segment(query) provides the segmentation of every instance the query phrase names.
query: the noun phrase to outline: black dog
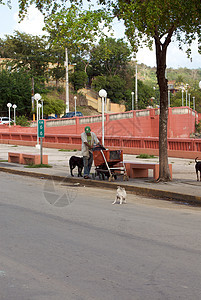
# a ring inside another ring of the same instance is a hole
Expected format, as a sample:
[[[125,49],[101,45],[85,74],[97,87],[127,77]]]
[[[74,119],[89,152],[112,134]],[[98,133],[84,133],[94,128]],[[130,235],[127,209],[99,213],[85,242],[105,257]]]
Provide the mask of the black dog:
[[[196,156],[195,161],[196,165],[195,166],[197,178],[197,181],[199,181],[199,177],[198,172],[200,172],[200,182],[201,180],[201,161],[197,161],[198,156],[197,158]]]
[[[78,177],[82,177],[83,162],[83,158],[81,157],[72,156],[69,161],[70,170],[71,172],[71,176],[74,176],[72,172],[72,171],[77,165],[78,169]]]

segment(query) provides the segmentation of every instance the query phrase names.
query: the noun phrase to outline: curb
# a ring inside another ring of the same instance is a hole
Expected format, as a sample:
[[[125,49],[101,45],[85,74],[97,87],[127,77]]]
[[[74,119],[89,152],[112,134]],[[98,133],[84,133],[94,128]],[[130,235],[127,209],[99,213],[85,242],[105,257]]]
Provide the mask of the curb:
[[[51,175],[42,173],[31,172],[0,167],[0,171],[3,172],[18,175],[32,177],[42,179],[60,181],[71,183],[78,183],[82,186],[95,187],[101,188],[112,189],[116,190],[116,189],[119,184],[120,183],[94,180],[85,180],[81,178],[67,177],[55,175]],[[179,193],[164,190],[133,186],[127,185],[126,186],[126,182],[123,186],[126,190],[128,192],[138,195],[146,196],[152,198],[183,202],[185,203],[192,204],[201,205],[201,197],[199,196],[190,195]]]

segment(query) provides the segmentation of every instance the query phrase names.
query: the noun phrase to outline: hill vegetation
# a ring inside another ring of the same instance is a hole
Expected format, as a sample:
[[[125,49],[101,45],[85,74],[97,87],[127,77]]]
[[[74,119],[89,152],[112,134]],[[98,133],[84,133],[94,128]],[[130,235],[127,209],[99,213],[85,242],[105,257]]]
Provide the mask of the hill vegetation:
[[[6,36],[6,39],[0,39],[0,54],[1,60],[0,79],[0,112],[2,116],[7,114],[7,102],[14,103],[17,105],[17,116],[24,115],[31,119],[36,109],[31,103],[31,98],[33,94],[38,93],[42,95],[44,102],[44,115],[48,115],[52,114],[61,115],[65,112],[65,76],[66,72],[63,62],[65,59],[65,52],[63,48],[50,43],[47,37],[42,37],[30,35],[16,31],[13,35]],[[132,108],[132,99],[131,92],[135,90],[135,74],[136,62],[131,59],[131,50],[128,44],[121,39],[107,38],[102,38],[98,43],[93,45],[85,51],[85,54],[79,52],[70,53],[69,58],[75,65],[69,65],[70,97],[70,110],[74,110],[74,96],[77,95],[77,110],[81,111],[84,115],[98,113],[92,109],[87,107],[85,96],[80,94],[79,90],[86,86],[97,93],[101,88],[105,89],[110,100],[115,103],[125,104],[128,111]],[[201,69],[194,69],[192,70],[185,68],[176,69],[168,68],[166,75],[169,81],[174,81],[174,85],[178,87],[178,93],[171,95],[171,106],[181,106],[181,84],[185,86],[188,82],[188,91],[196,100],[196,110],[201,113],[201,92],[197,86],[201,80]],[[156,68],[152,68],[142,64],[137,64],[138,76],[138,109],[143,109],[150,105],[154,106],[159,104],[159,90],[156,77]],[[193,102],[191,106],[193,109]]]

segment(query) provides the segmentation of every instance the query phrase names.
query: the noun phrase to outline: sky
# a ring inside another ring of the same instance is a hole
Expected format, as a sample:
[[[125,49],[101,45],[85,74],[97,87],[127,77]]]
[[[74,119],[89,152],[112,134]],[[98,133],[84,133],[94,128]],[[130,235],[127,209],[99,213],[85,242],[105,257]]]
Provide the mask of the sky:
[[[42,30],[43,24],[43,16],[37,9],[32,6],[29,10],[29,14],[23,22],[19,23],[18,12],[18,0],[12,0],[12,6],[11,10],[7,5],[0,5],[0,38],[4,38],[6,35],[10,35],[14,33],[14,30],[16,30],[30,34],[35,35],[41,35],[45,33]],[[201,68],[201,55],[197,51],[197,43],[195,42],[192,46],[192,62],[187,57],[184,51],[179,50],[176,42],[172,42],[168,48],[167,57],[167,67],[176,69],[179,68],[185,68],[194,69]],[[151,67],[156,67],[155,50],[151,51],[144,46],[144,48],[139,50],[136,57],[138,63],[143,63]],[[123,23],[118,21],[114,21],[114,38],[124,38],[124,28]]]

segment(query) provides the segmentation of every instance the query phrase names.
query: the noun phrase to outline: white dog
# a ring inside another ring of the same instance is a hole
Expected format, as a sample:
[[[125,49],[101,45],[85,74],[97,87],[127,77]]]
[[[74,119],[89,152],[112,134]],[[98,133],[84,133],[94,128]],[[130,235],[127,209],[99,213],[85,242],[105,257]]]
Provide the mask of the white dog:
[[[126,196],[127,196],[125,188],[123,188],[119,186],[117,188],[117,192],[115,200],[112,204],[113,204],[117,203],[118,199],[120,204],[126,203]]]

